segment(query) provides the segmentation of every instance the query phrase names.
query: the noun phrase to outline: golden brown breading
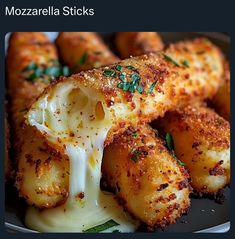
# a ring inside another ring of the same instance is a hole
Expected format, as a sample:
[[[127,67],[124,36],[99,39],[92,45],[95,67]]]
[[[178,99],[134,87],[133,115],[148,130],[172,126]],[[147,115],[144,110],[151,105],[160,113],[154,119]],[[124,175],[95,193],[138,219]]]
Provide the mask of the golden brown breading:
[[[130,58],[110,66],[79,73],[67,78],[62,78],[55,84],[50,85],[32,108],[32,112],[45,97],[51,95],[49,99],[64,87],[90,89],[85,94],[97,96],[105,105],[114,117],[113,127],[109,134],[107,141],[112,141],[113,134],[119,133],[130,124],[135,123],[138,121],[148,122],[160,116],[163,116],[165,112],[187,104],[213,96],[217,90],[220,84],[220,80],[223,73],[223,58],[221,53],[218,48],[208,41],[204,39],[198,39],[196,40],[177,44],[171,47],[169,52],[160,53],[152,53],[138,57]],[[141,94],[136,84],[132,83],[132,87],[125,89],[127,83],[124,84],[120,78],[118,67],[121,67],[122,73],[126,74],[125,77],[130,83],[134,77],[141,87]],[[173,55],[179,60],[181,58],[189,61],[190,67],[186,67],[181,65],[175,65]],[[205,50],[207,57],[202,57],[202,54],[197,53],[198,50]],[[186,48],[190,49],[191,53],[185,50]],[[48,117],[54,117],[50,112]]]
[[[118,61],[118,59],[108,48],[99,36],[99,35],[93,32],[63,32],[58,35],[56,41],[62,60],[67,64],[68,64],[72,71],[76,73],[82,70],[86,70],[99,67],[101,66],[113,64],[113,63]]]
[[[216,143],[217,141],[213,138],[224,138],[224,133],[229,134],[230,129],[227,125],[225,132],[221,128],[215,132],[210,131],[210,117],[214,118],[218,117],[208,109],[204,109],[207,113],[205,119],[203,117],[203,109],[199,107],[195,107],[193,112],[189,109],[177,112],[178,119],[174,121],[174,116],[168,116],[172,120],[169,126],[168,117],[162,119],[162,123],[167,131],[170,127],[171,131],[177,132],[177,133],[174,139],[181,142],[174,142],[178,146],[176,150],[180,159],[183,151],[182,161],[186,160],[187,163],[191,158],[192,154],[195,154],[194,159],[198,157],[199,163],[198,161],[199,166],[196,169],[195,162],[190,168],[190,175],[192,175],[193,181],[193,186],[200,192],[216,192],[226,184],[230,180],[227,172],[223,179],[213,185],[208,174],[208,177],[204,176],[206,175],[204,167],[205,167],[219,160],[218,156],[221,155],[220,148],[215,147],[214,151],[218,153],[207,156],[209,146],[206,145],[206,142]],[[194,67],[196,71],[200,67],[203,75],[205,70],[206,65],[200,64],[193,62],[195,53],[196,54],[204,58],[208,57],[206,49],[200,49],[200,45],[204,45],[204,41],[208,41],[205,39],[194,40],[195,45],[183,42],[173,44],[166,50],[168,55],[174,59],[176,64],[181,64],[187,67]],[[230,112],[230,74],[228,64],[224,71],[224,82],[213,100],[217,111],[228,120]],[[191,142],[185,142],[181,140],[184,139],[184,132],[181,136],[181,131],[179,125],[184,124],[190,125],[187,128],[187,134],[193,136],[198,139],[204,136],[208,139],[202,139],[203,144],[200,148],[200,156],[197,156],[193,149],[189,150]],[[199,133],[198,128],[200,126],[200,130],[205,128],[207,131],[207,135],[205,132],[199,136],[194,134]],[[225,158],[227,170],[230,170],[229,163],[229,154]],[[130,46],[126,46],[125,50],[131,52],[132,50]],[[198,116],[201,119],[200,124],[196,121]],[[181,54],[182,49],[184,48],[185,54]],[[217,87],[221,80],[217,79]],[[227,141],[229,144],[229,139],[227,136]],[[196,44],[197,48],[195,50],[195,46]],[[203,161],[207,158],[206,162]],[[208,190],[205,188],[208,187]],[[216,167],[216,169],[220,166]],[[196,181],[200,180],[200,182]],[[225,184],[223,180],[225,180]]]
[[[229,123],[210,109],[202,106],[189,106],[176,112],[169,112],[161,121],[161,125],[165,131],[171,134],[173,138],[176,154],[179,159],[186,164],[192,179],[192,185],[196,192],[213,194],[218,192],[222,188],[229,184],[230,178],[230,127]]]
[[[45,153],[46,142],[42,138],[35,129],[23,125],[24,115],[28,108],[48,84],[49,82],[42,78],[36,78],[33,80],[27,80],[29,74],[23,70],[28,66],[33,63],[43,67],[49,66],[53,65],[53,61],[58,59],[55,47],[43,33],[26,33],[15,33],[11,34],[7,56],[7,63],[8,83],[11,100],[11,119],[13,131],[15,158],[18,162],[18,169],[16,183],[18,189],[21,196],[25,198],[29,204],[33,204],[40,207],[50,207],[65,199],[67,195],[63,190],[60,191],[61,184],[67,184],[68,180],[68,175],[53,175],[53,170],[50,170],[51,174],[41,176],[42,170],[49,171],[50,165],[50,161],[54,160],[56,163],[54,167],[61,168],[67,163],[64,155],[62,160],[56,155]]]
[[[121,204],[132,214],[150,227],[164,227],[170,223],[174,223],[176,219],[186,212],[190,204],[189,194],[190,190],[188,182],[188,175],[184,167],[180,166],[167,150],[164,145],[163,141],[156,137],[153,130],[145,125],[140,125],[135,128],[131,127],[127,129],[124,134],[114,139],[114,142],[105,148],[102,166],[102,172],[108,183],[115,191]]]
[[[227,120],[230,121],[230,71],[229,64],[226,64],[225,69],[225,73],[223,78],[223,82],[217,93],[213,99],[212,100],[213,105],[216,111],[223,117]]]
[[[148,53],[152,52],[156,52],[162,50],[164,46],[164,45],[161,38],[159,34],[155,32],[120,32],[116,34],[116,40],[115,38],[117,49],[119,50],[120,54],[123,59],[127,58],[131,56],[137,56]]]

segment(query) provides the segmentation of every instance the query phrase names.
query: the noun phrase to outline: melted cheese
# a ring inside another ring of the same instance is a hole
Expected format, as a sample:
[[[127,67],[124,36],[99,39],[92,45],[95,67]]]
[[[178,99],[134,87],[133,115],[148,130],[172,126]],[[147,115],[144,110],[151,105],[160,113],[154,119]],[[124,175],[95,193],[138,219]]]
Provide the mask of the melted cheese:
[[[47,95],[38,101],[30,111],[28,117],[30,124],[37,127],[41,132],[47,135],[48,140],[59,148],[63,148],[70,160],[70,175],[69,196],[65,204],[52,209],[47,209],[40,211],[32,207],[29,208],[26,214],[25,222],[28,227],[32,229],[44,232],[80,232],[104,223],[112,219],[120,225],[105,230],[109,232],[116,230],[123,232],[133,232],[136,228],[138,223],[129,217],[117,203],[112,194],[100,191],[101,166],[103,153],[103,146],[108,132],[112,125],[112,120],[111,113],[103,106],[101,97],[87,89],[81,87],[75,86],[71,83],[67,83],[57,87],[53,94]]]

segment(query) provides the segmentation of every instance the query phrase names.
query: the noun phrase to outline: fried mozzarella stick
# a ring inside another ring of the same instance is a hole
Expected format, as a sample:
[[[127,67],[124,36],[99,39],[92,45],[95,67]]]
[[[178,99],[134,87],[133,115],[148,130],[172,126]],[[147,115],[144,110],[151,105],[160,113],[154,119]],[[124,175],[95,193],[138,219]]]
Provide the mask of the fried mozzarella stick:
[[[145,125],[140,125],[137,129],[133,128],[129,128],[120,136],[114,139],[114,142],[109,145],[105,148],[102,166],[102,172],[107,181],[115,191],[119,198],[120,203],[124,206],[125,209],[150,227],[159,227],[163,228],[170,223],[174,223],[177,218],[187,211],[190,204],[189,194],[190,190],[188,182],[188,175],[184,167],[180,166],[166,148],[163,141],[155,136],[154,131],[149,127]]]
[[[93,32],[63,32],[58,35],[56,42],[61,56],[64,63],[68,64],[71,70],[76,73],[82,70],[87,70],[100,67],[105,65],[109,65],[114,63],[118,61],[118,58],[112,53],[99,36],[99,35]]]
[[[123,59],[128,58],[131,56],[137,56],[148,53],[163,50],[164,45],[161,38],[159,34],[155,32],[120,32],[116,34],[115,42],[116,42],[117,49],[119,50],[120,54]]]
[[[168,224],[173,223],[180,215],[186,211],[190,204],[189,195],[190,191],[187,182],[187,176],[183,168],[179,168],[176,161],[166,149],[163,141],[157,138],[153,130],[145,124],[141,124],[141,129],[136,130],[132,126],[120,137],[115,139],[115,142],[110,144],[105,150],[102,165],[102,174],[109,186],[116,188],[116,184],[121,189],[115,192],[120,201],[124,203],[124,207],[133,215],[140,220],[150,226],[159,226],[163,227]],[[86,40],[87,44],[81,45],[81,43],[75,39],[73,40],[80,43],[73,45],[73,51],[68,44],[61,44],[59,49],[65,49],[60,52],[62,60],[67,57],[73,60],[77,48],[85,50],[88,43],[91,47],[95,38]],[[101,65],[105,65],[107,59],[102,55],[107,55],[108,53],[101,52],[99,60]],[[85,61],[83,67],[88,69],[92,62]],[[74,37],[78,37],[83,33],[77,34],[73,33]],[[59,37],[65,37],[64,33],[60,33]],[[177,171],[177,176],[172,173]],[[135,197],[135,203],[132,202]],[[131,175],[126,174],[128,171]],[[105,51],[109,51],[106,47]],[[67,54],[64,56],[64,51]],[[137,150],[133,151],[134,147]],[[131,153],[133,153],[131,158]]]
[[[229,66],[230,65],[226,64],[226,68],[222,84],[214,98],[212,100],[213,105],[216,111],[223,117],[227,120],[230,121],[230,71]]]
[[[34,128],[23,125],[24,115],[27,110],[48,84],[52,78],[60,71],[57,61],[58,58],[55,46],[48,39],[43,33],[29,32],[19,32],[11,34],[7,56],[7,63],[8,83],[11,100],[11,118],[13,131],[14,145],[16,160],[18,165],[16,183],[18,189],[21,196],[25,198],[28,204],[32,204],[41,207],[51,207],[60,201],[66,199],[67,193],[65,189],[69,179],[67,173],[62,173],[64,167],[69,168],[69,163],[67,158],[48,148],[46,140]]]
[[[230,178],[230,126],[228,122],[218,115],[212,110],[203,106],[189,106],[176,112],[169,112],[161,121],[160,125],[164,128],[165,132],[170,133],[173,139],[176,156],[185,164],[189,171],[192,181],[192,185],[196,192],[208,194],[214,194],[224,187],[229,184]]]
[[[32,107],[28,117],[30,124],[35,125],[42,124],[47,124],[46,128],[50,128],[55,132],[61,131],[64,119],[70,119],[72,113],[77,113],[80,107],[88,110],[88,105],[92,104],[90,119],[107,117],[112,118],[112,126],[106,142],[112,141],[113,135],[122,132],[126,127],[132,123],[141,122],[148,122],[159,116],[163,116],[166,111],[174,109],[179,106],[210,97],[214,95],[218,88],[221,77],[223,74],[223,57],[218,48],[208,41],[203,39],[197,39],[197,40],[176,44],[165,52],[154,53],[124,60],[111,66],[101,68],[80,73],[67,78],[62,78],[46,90]],[[75,108],[71,105],[61,106],[60,102],[74,100]],[[206,51],[207,57],[203,57],[196,52],[200,50]],[[190,67],[185,67],[184,64],[180,65],[181,59],[189,62]],[[57,105],[53,109],[49,109],[50,102]],[[74,130],[78,125],[65,126]],[[61,108],[60,112],[55,115],[57,109]],[[63,114],[63,121],[61,118]]]
[[[162,119],[162,123],[166,131],[172,132],[176,133],[173,136],[175,144],[175,149],[180,160],[182,160],[190,170],[190,175],[192,178],[192,184],[195,190],[201,193],[215,193],[228,184],[229,181],[230,165],[229,142],[230,128],[229,124],[222,120],[226,127],[221,127],[215,134],[215,136],[208,147],[208,139],[201,142],[200,149],[191,147],[196,142],[200,139],[200,130],[205,129],[202,133],[202,137],[207,135],[209,132],[205,133],[206,130],[211,132],[212,122],[217,120],[220,121],[219,116],[211,110],[206,108],[195,107],[192,109],[189,107],[184,110],[181,110],[174,114],[168,114],[169,116]],[[214,98],[214,102],[217,110],[224,116],[228,118],[230,110],[230,75],[228,66],[227,66],[224,73],[225,75],[223,84]],[[178,53],[178,47],[182,49],[185,44],[185,48],[184,50],[190,54],[194,51],[198,55],[204,58],[208,57],[206,51],[201,49],[194,49],[194,46],[184,42],[179,42],[181,43],[173,44],[166,50],[169,57],[175,60],[176,64],[181,64],[188,68],[192,66],[193,54],[191,59],[183,59]],[[225,169],[221,175],[210,175],[209,171],[221,160],[225,154],[224,164],[220,167],[224,167]],[[221,138],[222,138],[222,141],[226,140],[227,144],[216,147],[213,148],[213,153],[209,155],[211,145]],[[186,137],[179,126],[180,125],[187,124],[187,135]],[[197,39],[194,43],[204,44],[205,39]],[[131,48],[126,44],[124,52],[128,51],[131,52]],[[186,139],[188,135],[196,138],[192,139],[194,142]],[[201,70],[203,75],[205,70],[203,64]],[[140,47],[139,51],[145,52]],[[218,77],[218,85],[221,80]],[[213,127],[220,127],[218,124]],[[194,67],[197,69],[200,65]],[[210,121],[210,119],[215,119],[214,121]],[[224,154],[221,152],[227,152]]]
[[[217,90],[217,83],[223,73],[223,58],[217,47],[207,41],[196,41],[188,43],[193,49],[203,49],[207,51],[208,57],[204,58],[197,54],[184,54],[185,50],[178,47],[176,52],[186,60],[193,56],[190,68],[179,65],[165,52],[161,52],[128,59],[110,66],[78,73],[69,77],[62,77],[44,91],[26,114],[26,123],[36,128],[54,149],[68,156],[70,161],[69,196],[65,204],[54,211],[63,217],[62,223],[67,220],[64,210],[69,214],[74,214],[71,205],[76,204],[76,214],[86,219],[85,227],[83,222],[80,228],[89,228],[92,219],[92,225],[98,225],[102,222],[90,216],[98,210],[103,216],[108,214],[110,218],[118,218],[113,214],[121,211],[108,211],[110,198],[100,191],[101,166],[104,146],[112,142],[114,137],[124,132],[127,127],[135,124],[149,122],[153,119],[164,115],[166,111],[175,109],[176,107],[208,97]],[[46,218],[54,216],[48,210],[43,214]],[[40,213],[30,211],[37,214],[36,218],[45,222]],[[104,197],[104,204],[100,200],[100,194]],[[202,69],[197,65],[203,65],[203,74],[201,74]]]

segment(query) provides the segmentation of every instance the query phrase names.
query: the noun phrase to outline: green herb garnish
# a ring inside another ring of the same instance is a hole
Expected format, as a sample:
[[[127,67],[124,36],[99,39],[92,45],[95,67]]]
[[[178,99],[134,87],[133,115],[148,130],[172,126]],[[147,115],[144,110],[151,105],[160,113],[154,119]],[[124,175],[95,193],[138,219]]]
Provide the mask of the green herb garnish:
[[[34,63],[29,64],[28,66],[24,68],[22,72],[29,72],[28,76],[26,76],[26,80],[33,82],[37,79],[40,78],[44,83],[49,84],[52,79],[52,78],[62,76],[60,75],[68,76],[69,74],[69,68],[66,66],[62,67],[57,60],[50,60],[49,62],[53,64],[54,65],[48,66],[46,69],[44,66],[40,66]]]
[[[131,70],[136,71],[136,68],[130,65],[129,65],[127,66],[126,67],[126,68]]]
[[[181,60],[182,65],[188,68],[189,68],[189,62],[187,60],[183,60],[182,62]]]
[[[134,82],[138,81],[140,78],[138,74],[134,73],[132,74],[131,75],[131,80]]]
[[[85,64],[86,61],[88,57],[88,54],[85,52],[80,58],[77,62],[77,64],[81,65]]]
[[[153,82],[149,88],[147,93],[150,94],[152,93],[157,82],[156,80],[155,82]]]
[[[165,140],[166,140],[166,144],[168,149],[172,154],[174,158],[175,158],[179,165],[184,166],[185,166],[185,163],[184,163],[177,158],[174,151],[174,144],[172,135],[170,133],[166,133]]]
[[[115,65],[117,66],[113,67],[110,69],[105,68],[103,74],[103,75],[113,77],[119,76],[118,77],[121,82],[116,86],[119,88],[125,91],[129,91],[129,92],[133,93],[137,90],[141,95],[143,92],[143,87],[140,83],[140,77],[138,73],[138,72],[133,73],[127,76],[127,72],[122,72],[123,66],[119,65]],[[130,66],[125,66],[125,68],[128,68],[132,70],[136,70],[134,67],[129,65]],[[127,78],[127,77],[129,78],[129,82]]]
[[[164,58],[175,65],[175,66],[180,67],[180,65],[169,56],[165,54],[163,54]]]
[[[34,70],[38,68],[36,67],[38,67],[36,63],[32,62],[34,63],[31,63],[22,70],[23,72],[28,71]]]
[[[141,158],[138,156],[143,156],[148,154],[146,151],[142,150],[134,149],[132,152],[131,159],[132,161],[136,162]]]
[[[61,75],[61,69],[59,67],[53,66],[51,67],[49,67],[45,69],[45,74],[49,76],[57,77]]]
[[[137,137],[138,135],[137,131],[133,132],[132,135],[133,137]]]
[[[68,76],[70,74],[69,69],[69,67],[68,66],[64,66],[62,69],[62,75],[64,76]]]
[[[113,220],[110,220],[106,222],[105,223],[91,228],[83,231],[84,232],[92,233],[96,233],[101,232],[107,229],[111,228],[115,226],[118,226],[119,224]]]
[[[141,94],[143,93],[143,87],[140,83],[137,87],[137,91]]]
[[[174,145],[172,135],[170,133],[166,133],[166,134],[165,138],[168,150],[170,151],[174,150]]]
[[[126,81],[126,73],[125,72],[121,72],[119,76],[119,79],[122,81]],[[124,73],[125,73],[125,74],[124,75]]]
[[[116,68],[119,72],[120,71],[122,70],[122,66],[121,65],[117,65]]]
[[[108,69],[104,70],[103,75],[108,76],[114,76],[116,74],[115,71],[111,70],[106,70]]]

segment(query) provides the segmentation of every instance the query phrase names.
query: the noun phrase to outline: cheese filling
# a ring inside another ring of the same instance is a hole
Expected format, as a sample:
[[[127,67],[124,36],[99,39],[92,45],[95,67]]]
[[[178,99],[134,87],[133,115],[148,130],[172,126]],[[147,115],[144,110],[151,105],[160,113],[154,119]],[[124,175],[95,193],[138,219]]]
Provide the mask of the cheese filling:
[[[56,86],[54,91],[48,95],[37,101],[36,105],[29,111],[28,118],[30,125],[35,126],[43,133],[46,134],[47,139],[57,147],[63,149],[70,159],[70,175],[69,196],[65,204],[55,208],[40,211],[32,207],[29,208],[26,214],[25,223],[29,228],[43,232],[82,232],[111,220],[115,221],[117,225],[108,228],[103,232],[111,232],[115,230],[122,232],[133,232],[136,228],[138,223],[129,217],[118,204],[111,193],[104,192],[100,190],[101,167],[103,152],[103,146],[108,132],[112,126],[112,119],[111,114],[108,109],[102,103],[102,98],[87,88],[75,85],[71,82]]]

